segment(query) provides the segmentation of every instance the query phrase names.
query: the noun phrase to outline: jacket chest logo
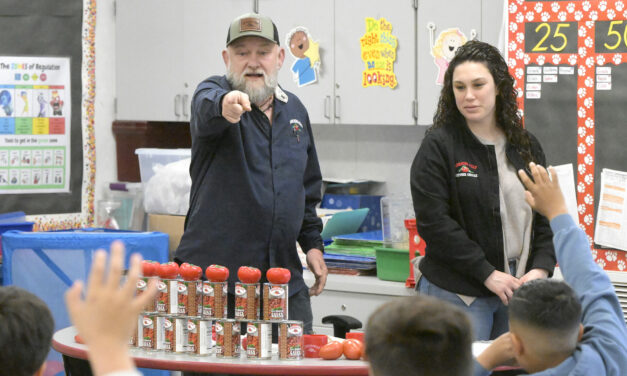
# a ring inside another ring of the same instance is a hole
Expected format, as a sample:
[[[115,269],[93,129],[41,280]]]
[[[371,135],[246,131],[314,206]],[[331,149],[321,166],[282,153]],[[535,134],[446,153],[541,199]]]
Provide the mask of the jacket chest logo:
[[[303,129],[303,126],[301,122],[297,119],[291,119],[290,122],[292,133],[293,136],[296,137],[297,141],[300,142],[300,135]]]
[[[456,174],[455,175],[456,178],[463,177],[469,177],[476,178],[478,177],[477,170],[477,165],[464,161],[460,162],[457,162],[455,165]]]

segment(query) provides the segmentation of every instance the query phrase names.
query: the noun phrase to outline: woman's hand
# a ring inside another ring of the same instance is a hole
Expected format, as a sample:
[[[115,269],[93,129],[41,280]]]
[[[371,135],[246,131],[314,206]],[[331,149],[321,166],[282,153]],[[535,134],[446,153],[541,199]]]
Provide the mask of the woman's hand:
[[[522,282],[518,279],[514,277],[509,274],[494,270],[488,277],[484,282],[484,284],[487,288],[498,296],[505,305],[507,305],[513,294],[516,289],[521,286]]]
[[[521,283],[523,284],[535,279],[546,279],[548,276],[548,271],[538,268],[534,268],[536,269],[532,269],[523,276],[520,279]]]

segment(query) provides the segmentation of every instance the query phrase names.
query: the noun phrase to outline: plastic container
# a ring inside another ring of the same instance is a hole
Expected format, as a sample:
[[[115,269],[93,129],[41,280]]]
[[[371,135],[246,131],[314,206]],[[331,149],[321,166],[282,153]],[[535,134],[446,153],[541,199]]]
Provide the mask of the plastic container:
[[[411,199],[405,196],[386,196],[381,199],[381,207],[383,242],[384,247],[402,249],[409,249],[409,238],[407,230],[405,226],[404,221],[415,217],[414,211]]]
[[[405,282],[409,275],[408,259],[409,249],[400,249],[379,247],[375,249],[376,255],[376,263],[377,277],[382,280],[402,282]]]
[[[139,158],[140,172],[144,195],[144,208],[146,213],[180,215],[185,215],[189,206],[189,194],[191,186],[191,179],[189,175],[189,166],[191,158],[191,149],[154,149],[140,148],[135,151]]]

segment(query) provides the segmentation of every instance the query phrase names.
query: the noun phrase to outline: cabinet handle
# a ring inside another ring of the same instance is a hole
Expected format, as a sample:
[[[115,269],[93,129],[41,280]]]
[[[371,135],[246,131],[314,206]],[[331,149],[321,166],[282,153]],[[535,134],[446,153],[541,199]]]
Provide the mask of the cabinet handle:
[[[180,111],[179,107],[180,101],[180,94],[176,94],[174,100],[174,112],[176,117],[180,116]]]
[[[324,103],[324,117],[329,119],[330,117],[329,107],[330,103],[330,97],[328,94],[325,98]]]
[[[188,99],[188,95],[186,94],[185,93],[182,97],[183,114],[185,118],[189,117],[188,105],[187,103]]]
[[[335,96],[334,105],[334,116],[339,119],[341,114],[340,101],[340,96],[338,95]]]
[[[428,22],[427,26],[426,26],[429,31],[429,35],[430,49],[433,49],[435,42],[435,31],[436,27],[435,23],[431,22]]]
[[[478,34],[476,30],[477,29],[471,29],[470,32],[470,40],[474,40],[478,38]]]

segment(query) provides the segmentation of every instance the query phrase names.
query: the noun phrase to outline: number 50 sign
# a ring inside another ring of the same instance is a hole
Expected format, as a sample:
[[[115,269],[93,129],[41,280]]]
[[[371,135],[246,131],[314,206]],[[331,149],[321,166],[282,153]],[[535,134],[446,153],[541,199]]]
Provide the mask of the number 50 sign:
[[[507,0],[508,24],[508,65],[512,74],[516,79],[520,107],[524,113],[525,97],[553,103],[549,95],[540,98],[540,91],[527,96],[524,89],[535,90],[541,85],[536,83],[525,86],[526,75],[532,72],[546,72],[557,67],[572,66],[576,75],[576,91],[572,97],[576,97],[577,145],[563,145],[577,149],[576,183],[579,221],[591,240],[594,235],[595,214],[594,209],[595,195],[594,182],[601,177],[595,175],[595,93],[599,90],[619,90],[611,81],[612,75],[604,74],[627,62],[627,0],[565,0],[541,1]],[[627,253],[595,248],[593,254],[598,264],[607,270],[627,271]],[[550,76],[557,81],[557,75]],[[599,145],[600,152],[604,145]],[[566,127],[572,124],[561,124]],[[598,113],[599,121],[602,115]]]

